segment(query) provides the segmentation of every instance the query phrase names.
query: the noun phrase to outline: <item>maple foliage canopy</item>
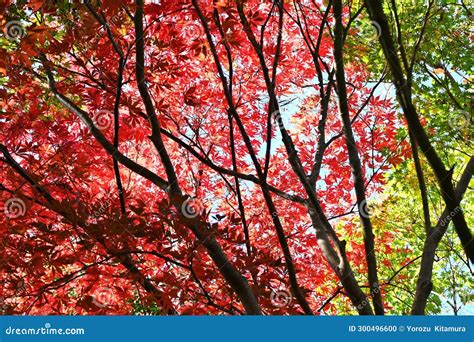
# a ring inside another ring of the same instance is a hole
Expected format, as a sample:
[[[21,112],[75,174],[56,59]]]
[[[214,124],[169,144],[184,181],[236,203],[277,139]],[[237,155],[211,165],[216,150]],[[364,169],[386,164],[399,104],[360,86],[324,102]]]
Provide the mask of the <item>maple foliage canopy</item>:
[[[412,158],[410,141],[383,58],[376,69],[364,56],[378,45],[362,2],[320,1],[140,1],[38,1],[3,2],[4,38],[0,70],[4,75],[0,90],[2,95],[0,144],[1,166],[0,201],[4,209],[0,218],[1,250],[0,287],[1,309],[8,314],[261,314],[382,313],[393,305],[385,299],[389,286],[377,276],[377,268],[391,266],[391,255],[403,255],[397,262],[402,266],[410,261],[408,247],[392,246],[398,232],[382,229],[382,223],[371,216],[375,205],[383,200],[389,174]]]

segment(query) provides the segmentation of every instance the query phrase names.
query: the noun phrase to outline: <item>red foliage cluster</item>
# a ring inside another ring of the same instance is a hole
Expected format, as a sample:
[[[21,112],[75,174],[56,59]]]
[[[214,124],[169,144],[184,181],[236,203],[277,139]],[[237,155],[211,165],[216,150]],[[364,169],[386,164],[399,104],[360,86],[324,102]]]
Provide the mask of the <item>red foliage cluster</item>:
[[[169,179],[162,159],[150,138],[152,133],[137,82],[136,33],[132,19],[136,5],[131,1],[103,1],[98,9],[92,1],[93,12],[81,3],[57,5],[46,1],[30,1],[29,21],[21,19],[25,34],[14,49],[2,52],[8,56],[7,78],[1,85],[0,137],[2,149],[0,201],[4,209],[0,217],[1,250],[0,285],[1,306],[4,312],[38,314],[127,314],[157,305],[162,312],[185,314],[243,313],[243,306],[202,243],[188,228],[187,215],[206,223],[204,229],[215,238],[232,265],[247,279],[262,309],[267,314],[298,314],[302,310],[292,295],[287,266],[272,219],[276,214],[284,229],[300,288],[315,313],[337,288],[337,278],[320,249],[308,211],[305,188],[293,170],[280,134],[279,124],[286,126],[307,176],[311,174],[321,135],[322,101],[315,62],[305,39],[321,39],[317,52],[325,89],[333,86],[333,41],[330,35],[332,16],[329,12],[327,27],[320,31],[324,13],[312,8],[309,2],[299,9],[289,2],[284,5],[285,17],[280,23],[272,2],[245,1],[245,11],[252,34],[263,48],[263,57],[257,54],[243,26],[234,1],[196,1],[205,20],[205,26],[191,1],[146,2],[144,9],[144,49],[146,85],[160,125],[160,132],[182,191],[181,206],[172,206],[174,199],[149,180],[119,164],[122,191],[118,189],[113,159],[87,127],[52,91],[47,72],[52,73],[57,91],[86,113],[108,142],[118,139],[117,149],[131,160],[164,179]],[[368,198],[380,192],[386,172],[400,152],[395,136],[399,124],[386,88],[375,89],[363,64],[354,62],[346,67],[350,114],[365,175]],[[327,118],[323,128],[327,144],[316,184],[317,196],[328,219],[354,211],[353,182],[334,88],[328,101]],[[281,110],[271,114],[269,160],[266,156],[269,101],[261,57],[273,79]],[[268,167],[266,179],[277,212],[269,211],[257,178],[253,157]],[[232,99],[243,127],[229,119],[229,103],[215,61],[221,62],[227,82],[232,81]],[[355,269],[364,270],[363,243],[353,243],[349,257]],[[114,113],[118,113],[119,134],[115,131]],[[249,151],[242,127],[254,151]],[[125,212],[121,207],[119,191],[123,194]],[[272,69],[273,59],[279,58],[278,68]],[[341,234],[359,229],[354,226]]]

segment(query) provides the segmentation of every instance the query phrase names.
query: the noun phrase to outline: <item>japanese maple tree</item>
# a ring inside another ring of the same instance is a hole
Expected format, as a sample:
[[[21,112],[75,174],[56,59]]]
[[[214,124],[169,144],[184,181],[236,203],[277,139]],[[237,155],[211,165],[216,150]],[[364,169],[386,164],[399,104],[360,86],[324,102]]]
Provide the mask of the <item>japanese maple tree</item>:
[[[427,119],[416,116],[406,96],[399,96],[403,110],[399,110],[396,96],[410,92],[397,76],[397,62],[390,58],[390,28],[379,24],[373,32],[369,20],[379,21],[379,1],[339,1],[229,1],[204,0],[180,1],[3,1],[3,35],[0,45],[0,91],[3,99],[0,114],[0,204],[1,262],[0,309],[6,314],[336,314],[340,313],[383,314],[392,308],[390,283],[379,277],[381,267],[389,267],[396,258],[402,269],[412,262],[408,255],[411,247],[396,246],[397,235],[386,228],[374,209],[385,205],[387,183],[396,170],[419,158],[417,145],[426,156],[441,186],[438,201],[453,213],[442,225],[447,226],[452,218],[467,255],[473,247],[465,240],[469,230],[459,203],[465,190],[454,187],[451,179],[442,179],[445,169],[437,161],[424,128]],[[378,35],[388,58],[366,59],[379,46]],[[420,183],[424,171],[417,167]]]

